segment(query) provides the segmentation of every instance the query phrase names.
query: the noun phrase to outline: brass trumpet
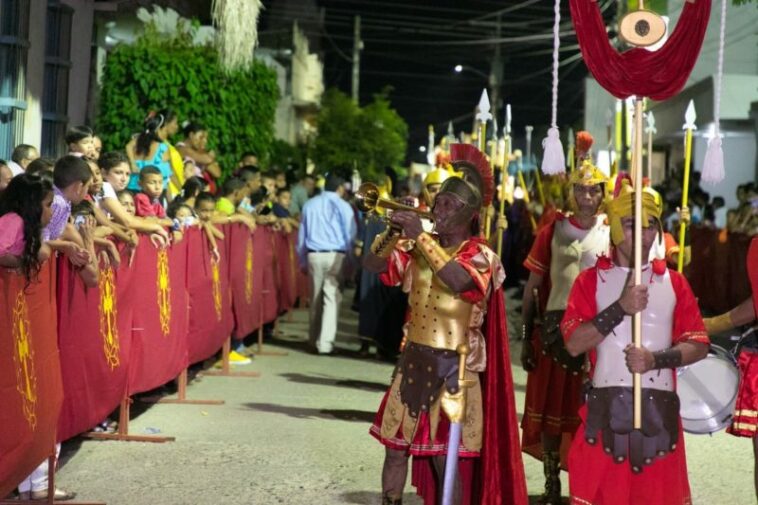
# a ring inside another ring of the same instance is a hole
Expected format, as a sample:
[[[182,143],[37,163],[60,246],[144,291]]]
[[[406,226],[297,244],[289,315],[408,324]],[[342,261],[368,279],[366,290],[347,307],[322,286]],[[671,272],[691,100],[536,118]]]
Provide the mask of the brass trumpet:
[[[355,194],[355,199],[357,207],[364,212],[370,212],[380,208],[391,210],[409,211],[417,213],[420,217],[433,220],[431,212],[421,210],[417,208],[402,204],[388,199],[380,198],[378,188],[374,183],[366,182],[361,184],[358,190]]]

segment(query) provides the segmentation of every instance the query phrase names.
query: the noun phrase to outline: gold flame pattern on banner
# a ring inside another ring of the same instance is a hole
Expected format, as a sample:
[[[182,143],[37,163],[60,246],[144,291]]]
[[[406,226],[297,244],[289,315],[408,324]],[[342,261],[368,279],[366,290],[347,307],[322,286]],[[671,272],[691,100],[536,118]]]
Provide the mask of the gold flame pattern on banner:
[[[164,336],[168,336],[170,331],[171,315],[171,296],[170,275],[168,255],[166,249],[159,249],[157,257],[157,288],[158,304],[161,330]]]
[[[213,286],[212,287],[214,306],[218,322],[222,320],[222,299],[219,264],[219,262],[211,257],[212,282]]]
[[[17,390],[21,396],[23,413],[32,431],[36,429],[37,419],[36,411],[37,401],[37,379],[34,366],[34,357],[26,297],[23,290],[18,293],[12,315],[12,334],[14,341],[14,352],[13,357],[16,368]]]
[[[246,269],[245,286],[245,299],[248,304],[252,303],[253,289],[253,242],[252,237],[249,237],[247,241],[246,248],[245,271]]]
[[[118,326],[117,325],[117,297],[114,279],[114,273],[112,267],[109,266],[101,269],[99,280],[100,299],[99,304],[100,326],[100,333],[103,340],[103,350],[106,361],[112,370],[120,366],[120,359],[119,354],[120,350]]]

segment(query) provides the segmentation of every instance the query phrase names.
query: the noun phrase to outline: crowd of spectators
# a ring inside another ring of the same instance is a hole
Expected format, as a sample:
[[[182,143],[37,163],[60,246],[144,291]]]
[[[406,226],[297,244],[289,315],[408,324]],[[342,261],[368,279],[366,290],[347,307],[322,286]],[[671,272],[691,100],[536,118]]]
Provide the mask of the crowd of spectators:
[[[297,229],[303,205],[315,192],[314,177],[305,174],[291,190],[288,181],[295,175],[262,170],[255,152],[242,153],[236,166],[221,167],[215,152],[207,148],[209,132],[199,123],[187,122],[182,126],[183,140],[172,145],[171,141],[180,130],[178,117],[170,109],[148,114],[140,130],[121,151],[102,152],[102,141],[88,126],[71,127],[66,134],[67,154],[55,159],[41,157],[37,148],[24,144],[16,146],[7,162],[0,160],[0,267],[14,269],[26,278],[27,283],[34,282],[44,262],[56,254],[65,256],[77,270],[84,283],[89,286],[97,286],[101,268],[108,265],[123,267],[121,258],[132,258],[139,241],[148,239],[156,248],[164,248],[182,240],[189,227],[200,227],[208,238],[214,256],[218,258],[218,241],[225,237],[219,224],[239,223],[253,230],[262,225],[287,232]],[[18,488],[23,497],[38,499],[46,497],[48,469],[44,463]],[[240,364],[250,361],[241,347],[231,352],[230,361]],[[57,489],[56,499],[71,498],[71,494]],[[119,241],[125,245],[127,254],[121,254],[116,245]],[[114,426],[106,421],[103,426]]]

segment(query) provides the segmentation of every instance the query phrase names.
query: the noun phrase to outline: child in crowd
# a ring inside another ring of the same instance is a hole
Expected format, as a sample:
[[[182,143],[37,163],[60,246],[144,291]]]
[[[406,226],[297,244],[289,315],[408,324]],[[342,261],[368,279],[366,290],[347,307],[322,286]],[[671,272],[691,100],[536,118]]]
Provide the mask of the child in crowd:
[[[42,229],[49,223],[52,216],[53,187],[50,182],[36,175],[22,174],[13,179],[0,197],[0,266],[18,269],[29,283],[35,280],[42,264],[50,255],[50,247],[42,243]]]
[[[98,157],[95,150],[94,133],[92,129],[86,126],[76,126],[68,129],[65,136],[65,140],[69,150],[69,154],[94,160]]]
[[[52,173],[55,165],[55,160],[51,158],[44,157],[40,157],[29,163],[27,167],[26,172],[32,174],[38,174],[43,172],[47,172]]]
[[[231,177],[224,181],[221,193],[222,196],[216,201],[216,210],[221,214],[228,216],[235,214],[237,207],[245,196],[247,186],[241,178]]]
[[[291,193],[288,187],[277,189],[276,197],[272,206],[272,213],[277,219],[277,224],[287,233],[291,232],[293,228],[297,229],[299,222],[290,215],[289,209],[291,202]]]
[[[127,157],[122,152],[108,152],[103,153],[98,163],[103,175],[104,180],[103,189],[104,193],[100,205],[103,211],[107,212],[116,224],[123,227],[130,236],[129,244],[134,248],[139,241],[136,232],[150,234],[152,242],[164,247],[168,243],[169,235],[162,224],[137,217],[134,211],[136,207],[131,194],[122,197],[127,198],[132,209],[129,213],[122,204],[122,199],[119,195],[121,191],[125,189],[130,175],[130,165]]]
[[[161,203],[160,199],[163,192],[163,177],[160,170],[153,166],[145,166],[141,171],[139,175],[139,184],[142,191],[135,195],[136,214],[141,217],[152,218],[160,220],[161,224],[171,226],[166,222],[166,214],[165,209]]]
[[[179,198],[188,206],[194,209],[196,197],[202,192],[206,191],[207,183],[202,177],[192,176],[185,181]]]
[[[136,216],[136,207],[133,194],[128,190],[122,190],[117,192],[117,196],[118,200],[123,207],[127,214],[133,217]]]

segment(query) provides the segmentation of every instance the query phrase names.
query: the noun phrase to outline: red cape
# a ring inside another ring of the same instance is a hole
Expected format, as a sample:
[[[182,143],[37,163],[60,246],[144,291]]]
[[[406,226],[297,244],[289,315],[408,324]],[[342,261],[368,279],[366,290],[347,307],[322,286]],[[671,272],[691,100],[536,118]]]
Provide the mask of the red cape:
[[[510,358],[503,290],[499,287],[491,295],[484,325],[487,357],[487,367],[481,378],[483,409],[483,443],[480,458],[466,458],[459,460],[459,470],[462,477],[463,505],[528,505],[528,498],[520,445]],[[426,505],[434,505],[436,501],[436,488],[433,469],[429,458],[413,458],[412,482]]]

